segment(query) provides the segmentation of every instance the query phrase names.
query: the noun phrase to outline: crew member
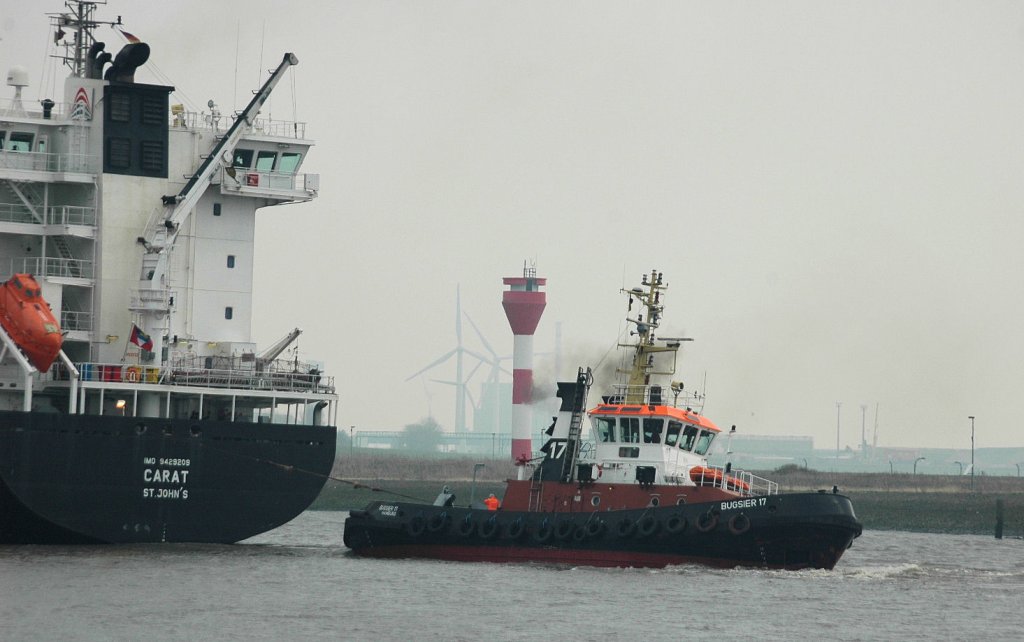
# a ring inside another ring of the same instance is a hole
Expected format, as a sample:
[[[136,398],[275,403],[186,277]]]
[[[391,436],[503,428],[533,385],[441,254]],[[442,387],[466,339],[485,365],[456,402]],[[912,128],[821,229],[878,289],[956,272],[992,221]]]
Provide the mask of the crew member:
[[[500,506],[500,499],[499,501],[492,492],[484,501],[485,504],[490,511],[496,511]]]

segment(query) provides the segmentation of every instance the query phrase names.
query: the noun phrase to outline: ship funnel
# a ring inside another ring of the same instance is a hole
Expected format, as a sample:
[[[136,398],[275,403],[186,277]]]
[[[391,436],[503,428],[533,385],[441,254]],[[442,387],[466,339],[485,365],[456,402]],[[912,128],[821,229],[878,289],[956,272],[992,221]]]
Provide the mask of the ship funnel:
[[[148,60],[150,53],[150,46],[145,43],[140,42],[126,44],[113,60],[113,64],[106,72],[104,78],[109,81],[133,83],[136,69]]]
[[[541,290],[547,279],[536,277],[536,268],[524,266],[523,277],[504,277],[503,282],[508,288],[503,295],[502,304],[514,336],[513,363],[513,384],[512,457],[519,469],[519,479],[525,479],[525,464],[532,458],[531,428],[532,422],[533,354],[533,336],[546,304],[546,294]]]

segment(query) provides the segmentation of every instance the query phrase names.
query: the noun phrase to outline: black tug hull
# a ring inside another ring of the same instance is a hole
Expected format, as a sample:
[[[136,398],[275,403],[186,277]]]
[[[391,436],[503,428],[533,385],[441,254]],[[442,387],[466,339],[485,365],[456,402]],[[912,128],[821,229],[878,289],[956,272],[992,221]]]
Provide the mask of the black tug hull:
[[[308,507],[317,496],[330,473],[335,455],[336,433],[335,427],[42,413],[0,412],[0,544],[56,544],[178,542],[233,543],[287,523]]]
[[[557,513],[489,511],[393,502],[373,502],[362,511],[354,511],[345,522],[344,543],[357,555],[372,557],[418,557],[459,561],[526,562],[619,567],[662,567],[673,564],[697,563],[721,567],[745,566],[783,569],[832,568],[862,530],[848,497],[824,492],[767,496],[643,509],[594,512]]]

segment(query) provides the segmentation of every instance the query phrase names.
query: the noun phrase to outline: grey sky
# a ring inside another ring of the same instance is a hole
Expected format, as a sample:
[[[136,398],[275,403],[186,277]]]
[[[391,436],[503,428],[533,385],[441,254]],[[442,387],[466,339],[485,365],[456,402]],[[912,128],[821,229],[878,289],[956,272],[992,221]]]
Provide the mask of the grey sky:
[[[318,144],[303,170],[321,173],[321,196],[315,203],[263,210],[257,237],[256,337],[266,345],[299,324],[303,352],[324,358],[343,395],[339,425],[394,430],[432,412],[445,427],[453,425],[453,392],[446,386],[403,379],[454,345],[455,285],[461,284],[462,304],[496,349],[510,355],[512,339],[500,305],[503,276],[516,276],[528,256],[548,280],[548,307],[537,330],[537,351],[552,350],[555,322],[562,322],[566,369],[595,364],[616,340],[625,308],[617,290],[657,267],[670,283],[663,335],[685,333],[697,340],[686,349],[681,378],[696,385],[707,372],[710,418],[752,434],[810,434],[821,448],[835,443],[836,401],[842,401],[842,444],[858,444],[862,404],[867,404],[869,435],[878,402],[880,446],[969,447],[969,414],[977,415],[977,446],[1022,446],[1024,432],[1015,425],[1024,356],[1021,240],[1024,163],[1024,5],[1017,2],[706,2],[304,2],[109,2],[102,16],[123,15],[126,29],[153,46],[153,61],[198,109],[213,97],[227,112],[257,86],[261,40],[264,69],[272,67],[286,50],[300,57],[294,81],[283,81],[270,107],[274,118],[304,120]],[[47,38],[46,19],[26,3],[0,0],[0,61],[29,66],[34,84],[25,95],[36,100]],[[58,12],[62,4],[48,0],[39,7]],[[467,324],[466,343],[480,349]]]

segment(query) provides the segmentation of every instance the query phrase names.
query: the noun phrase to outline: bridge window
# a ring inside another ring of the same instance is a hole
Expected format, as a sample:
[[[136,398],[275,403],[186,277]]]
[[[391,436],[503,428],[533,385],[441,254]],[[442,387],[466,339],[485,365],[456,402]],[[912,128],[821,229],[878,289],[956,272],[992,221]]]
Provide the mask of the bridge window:
[[[661,444],[661,434],[664,422],[661,418],[643,418],[643,442],[649,444]]]
[[[21,151],[28,152],[32,151],[32,147],[34,136],[32,133],[22,132],[11,132],[10,137],[7,143],[7,149],[10,151]]]
[[[220,216],[221,214],[221,203],[219,203],[215,202],[214,204],[213,202],[213,216]]]
[[[620,441],[623,443],[639,443],[639,431],[640,425],[639,418],[628,418],[624,417],[620,419]]]
[[[665,444],[668,446],[675,446],[678,440],[682,425],[681,423],[674,421],[669,421],[668,428],[665,438]]]
[[[230,320],[233,318],[233,308],[229,306],[225,308],[225,319]]]
[[[599,442],[607,443],[615,441],[615,419],[611,418],[598,417],[596,420],[595,426],[597,434],[597,438]]]
[[[285,152],[281,154],[278,171],[282,173],[294,173],[298,167],[301,157],[301,153],[289,152]]]
[[[714,433],[707,431],[701,431],[701,433],[694,451],[697,455],[702,455],[706,454],[714,438]]]
[[[253,157],[254,151],[250,149],[235,149],[233,157],[233,167],[249,168],[251,166]]]
[[[235,255],[228,255],[227,258],[227,268],[234,268],[235,266]]]
[[[276,152],[270,151],[259,151],[257,155],[255,170],[260,171],[264,171],[268,172],[273,170],[275,162],[277,156]]]
[[[617,455],[621,458],[639,458],[639,447],[620,447]]]
[[[679,448],[684,450],[691,451],[693,448],[699,430],[694,426],[688,424],[683,431],[683,437],[679,444]]]

